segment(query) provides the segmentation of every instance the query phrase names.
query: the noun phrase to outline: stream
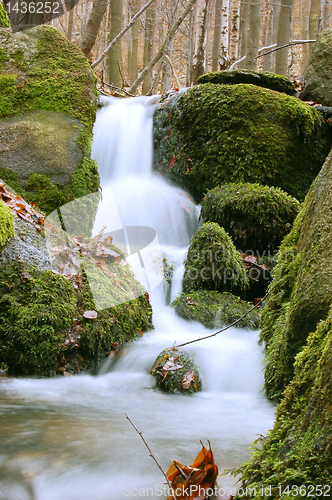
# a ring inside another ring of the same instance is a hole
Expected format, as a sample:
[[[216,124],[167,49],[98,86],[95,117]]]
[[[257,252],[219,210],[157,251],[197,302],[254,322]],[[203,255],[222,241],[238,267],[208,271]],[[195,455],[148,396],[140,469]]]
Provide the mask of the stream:
[[[249,457],[249,447],[259,434],[265,434],[273,425],[275,407],[263,395],[262,349],[258,344],[258,332],[232,328],[215,337],[190,345],[187,349],[194,357],[202,378],[203,390],[190,396],[164,394],[155,389],[153,379],[149,372],[156,357],[164,348],[209,334],[202,325],[179,318],[168,304],[181,290],[183,263],[191,236],[198,226],[199,209],[185,192],[166,183],[163,179],[152,172],[152,117],[157,97],[121,99],[104,98],[104,105],[98,112],[94,132],[92,155],[97,161],[104,193],[95,220],[94,234],[105,224],[109,235],[121,226],[125,237],[115,242],[126,254],[140,252],[142,258],[130,261],[134,270],[148,286],[154,313],[153,320],[155,328],[127,347],[115,358],[109,358],[101,364],[97,375],[81,375],[49,379],[41,378],[0,378],[0,500],[116,500],[141,496],[154,499],[163,498],[164,479],[139,436],[124,416],[125,411],[140,430],[163,467],[167,470],[173,458],[190,465],[201,448],[200,441],[210,440],[219,472],[238,466]],[[147,272],[142,264],[154,251],[166,257],[175,269],[171,287]],[[128,231],[129,227],[152,228],[157,236],[144,254],[142,232],[132,240]],[[235,485],[234,477],[219,476],[218,483],[225,491],[225,499]]]

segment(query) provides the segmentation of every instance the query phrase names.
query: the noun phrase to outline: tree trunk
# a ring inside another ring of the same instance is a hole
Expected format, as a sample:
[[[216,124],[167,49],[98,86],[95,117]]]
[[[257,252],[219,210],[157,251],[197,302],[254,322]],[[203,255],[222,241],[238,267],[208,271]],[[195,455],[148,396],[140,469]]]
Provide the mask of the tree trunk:
[[[155,23],[155,3],[146,11],[145,29],[144,40],[143,68],[147,65],[152,58],[153,52],[154,33]],[[145,77],[143,81],[142,94],[147,94],[150,88],[151,84],[151,73]]]
[[[163,65],[162,84],[162,90],[164,91],[171,88],[172,80],[172,73],[171,68],[169,63]],[[168,31],[173,24],[175,19],[177,3],[177,0],[172,0],[171,7],[171,12],[168,17]],[[172,59],[174,43],[174,37],[168,45],[165,51],[165,55],[169,57],[170,61]]]
[[[232,0],[231,4],[230,27],[230,37],[229,56],[229,60],[231,63],[237,60],[239,52],[239,32],[240,10],[240,0]]]
[[[221,35],[221,69],[226,69],[229,65],[229,0],[223,0],[222,9]]]
[[[121,40],[119,40],[108,53],[108,82],[118,87],[122,87],[122,79],[120,74],[119,67],[122,68],[122,53]],[[122,29],[123,1],[121,0],[111,0],[110,9],[111,22],[110,27],[109,42],[111,42],[115,37]]]
[[[84,55],[88,58],[92,49],[99,31],[102,19],[105,13],[107,5],[107,0],[94,0],[89,18],[87,22],[86,27],[82,36],[80,44],[80,47]]]
[[[272,0],[269,0],[269,8],[267,24],[266,35],[266,39],[264,44],[265,46],[269,46],[273,44],[273,21],[274,7],[272,4]],[[263,71],[268,71],[273,72],[274,67],[273,62],[274,62],[274,58],[273,53],[269,54],[269,55],[264,57],[263,66]]]
[[[215,11],[214,35],[213,41],[212,64],[212,71],[216,71],[220,68],[218,66],[219,60],[219,54],[221,34],[221,29],[222,7],[222,0],[216,0]]]
[[[207,16],[208,6],[209,0],[205,0],[205,3],[203,13],[203,17],[202,21],[198,47],[196,57],[196,62],[194,68],[194,76],[193,80],[196,84],[198,79],[205,71],[205,46],[206,36],[207,20]]]
[[[310,0],[303,0],[302,7],[302,18],[301,27],[302,35],[302,39],[305,40],[309,39],[309,26],[310,4]],[[310,45],[308,44],[303,44],[302,49],[302,63],[301,67],[303,72],[304,69],[308,61],[310,52]]]
[[[131,58],[131,62],[130,83],[134,82],[137,77],[138,73],[138,45],[139,27],[139,23],[135,22],[132,29],[132,45]],[[135,14],[139,11],[140,7],[140,0],[134,0],[134,14]]]
[[[292,0],[282,0],[280,16],[279,22],[279,26],[277,44],[279,47],[288,43],[291,37],[291,16]],[[286,47],[277,51],[276,52],[276,63],[275,72],[278,74],[287,76],[288,60],[288,52],[289,48]]]
[[[194,52],[194,27],[195,9],[197,4],[195,4],[194,9],[190,11],[189,25],[188,46],[187,64],[186,79],[186,86],[188,87],[191,85],[192,81],[191,77],[192,73],[192,68]]]
[[[70,42],[72,38],[73,23],[74,17],[75,0],[70,0],[70,8],[68,16],[68,21],[67,38]]]
[[[330,24],[330,0],[325,0],[323,18],[323,29],[325,29],[329,28]]]
[[[249,0],[245,0],[247,1],[241,2],[241,8],[240,31],[240,54],[241,58],[247,56],[248,48],[248,42],[249,34],[248,34],[250,23],[249,14],[250,16],[250,7]],[[239,65],[239,67],[245,68],[247,64],[247,60],[245,58]]]
[[[246,67],[251,70],[255,70],[257,66],[257,62],[254,58],[258,55],[259,42],[260,36],[260,26],[261,4],[258,0],[251,0],[250,5],[250,20],[249,39],[247,57],[247,62]]]
[[[319,23],[320,5],[320,1],[318,0],[311,0],[310,6],[309,25],[309,39],[316,39],[319,33]],[[310,52],[312,47],[310,43],[310,50],[309,48]]]

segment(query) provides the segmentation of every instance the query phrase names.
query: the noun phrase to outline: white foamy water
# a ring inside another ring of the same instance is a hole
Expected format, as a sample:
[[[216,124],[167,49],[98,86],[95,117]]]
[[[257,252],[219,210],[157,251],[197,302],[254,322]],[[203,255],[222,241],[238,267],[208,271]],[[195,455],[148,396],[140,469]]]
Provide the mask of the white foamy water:
[[[122,498],[137,498],[140,487],[148,498],[164,498],[156,488],[162,489],[164,479],[140,439],[124,416],[125,411],[142,432],[163,467],[167,470],[173,458],[191,464],[200,449],[200,440],[210,439],[219,470],[237,467],[250,456],[248,448],[252,441],[272,427],[274,408],[260,392],[262,387],[262,353],[257,341],[259,333],[233,328],[213,338],[189,345],[187,349],[194,357],[202,377],[203,391],[189,396],[164,394],[153,388],[154,382],[149,372],[156,357],[164,348],[212,333],[201,325],[178,318],[170,307],[166,305],[165,287],[162,282],[151,294],[154,311],[154,330],[145,334],[140,340],[128,346],[120,357],[104,361],[97,376],[85,375],[56,379],[10,378],[0,380],[0,482],[5,480],[6,493],[0,492],[0,499],[73,500],[118,500]],[[190,237],[198,226],[198,209],[186,193],[169,185],[161,178],[152,173],[152,118],[156,98],[110,99],[98,113],[94,134],[93,155],[97,160],[103,187],[103,198],[96,217],[95,232],[103,225],[108,225],[107,231],[134,226],[154,228],[159,242],[159,248],[175,266],[175,275],[168,299],[174,298],[181,289],[183,262]],[[222,475],[218,483],[229,491],[235,481]]]

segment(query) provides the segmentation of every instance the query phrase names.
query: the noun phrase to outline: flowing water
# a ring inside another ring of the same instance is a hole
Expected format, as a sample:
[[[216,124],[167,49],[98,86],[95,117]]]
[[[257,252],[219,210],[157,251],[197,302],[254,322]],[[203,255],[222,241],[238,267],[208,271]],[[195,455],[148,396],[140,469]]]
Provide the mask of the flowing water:
[[[198,226],[198,210],[188,195],[152,173],[152,117],[156,98],[107,99],[104,106],[98,113],[94,134],[93,155],[97,160],[103,187],[103,198],[96,217],[95,233],[105,224],[111,233],[115,222],[123,228],[125,236],[123,244],[128,250],[128,227],[151,228],[156,231],[159,249],[175,267],[174,279],[167,295],[165,284],[155,285],[150,295],[153,303],[155,329],[147,333],[138,341],[127,347],[123,355],[103,363],[97,376],[84,375],[50,379],[22,378],[4,378],[0,380],[1,411],[0,416],[0,500],[18,499],[59,500],[108,500],[138,497],[161,498],[164,479],[141,440],[124,416],[125,411],[135,423],[166,470],[172,459],[177,458],[180,462],[190,464],[200,450],[200,440],[211,441],[219,471],[238,466],[249,457],[248,448],[257,435],[266,433],[273,423],[274,408],[260,392],[262,385],[262,352],[257,342],[258,332],[232,328],[216,337],[187,346],[200,369],[204,391],[190,396],[163,394],[153,388],[153,380],[149,372],[155,358],[164,348],[211,333],[199,324],[179,319],[167,304],[181,289],[183,262],[190,237]],[[217,482],[229,492],[235,481],[227,476],[221,476]]]

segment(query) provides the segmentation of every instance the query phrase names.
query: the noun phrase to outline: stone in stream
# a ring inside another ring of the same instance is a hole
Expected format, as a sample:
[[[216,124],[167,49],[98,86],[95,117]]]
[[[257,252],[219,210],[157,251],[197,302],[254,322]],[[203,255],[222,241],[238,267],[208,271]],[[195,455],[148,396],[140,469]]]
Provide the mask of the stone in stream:
[[[185,351],[173,348],[174,349],[167,349],[161,352],[156,359],[151,370],[151,374],[155,377],[158,387],[165,392],[173,393],[190,394],[201,390],[202,385],[198,370],[191,356]]]

